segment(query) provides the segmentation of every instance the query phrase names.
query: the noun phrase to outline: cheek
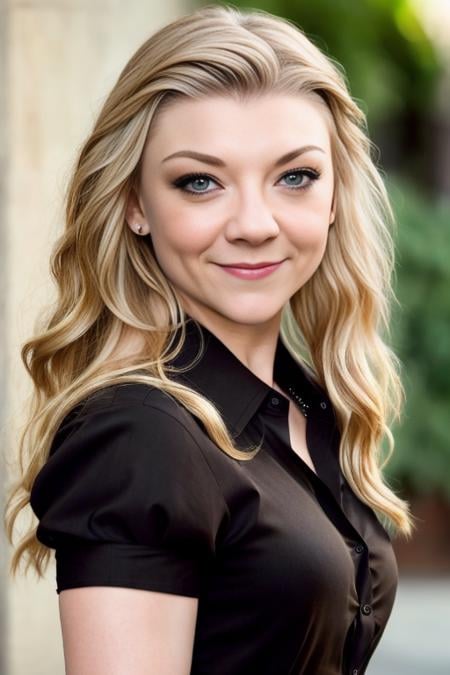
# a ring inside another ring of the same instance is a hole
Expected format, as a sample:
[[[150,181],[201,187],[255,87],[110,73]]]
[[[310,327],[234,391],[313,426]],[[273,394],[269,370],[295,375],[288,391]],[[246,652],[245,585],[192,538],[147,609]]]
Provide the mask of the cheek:
[[[194,256],[196,257],[209,248],[214,243],[214,232],[212,226],[204,227],[197,221],[189,221],[185,219],[180,219],[180,221],[172,221],[168,227],[167,223],[164,229],[164,239],[166,247],[170,249],[175,255],[181,256]]]
[[[294,249],[296,259],[294,265],[296,272],[297,284],[295,290],[301,287],[315,272],[320,265],[326,250],[329,228],[329,209],[324,207],[324,201],[311,201],[308,205],[304,204],[300,212],[290,221],[289,234],[290,242]]]
[[[289,221],[291,240],[295,245],[296,241],[299,245],[313,248],[322,246],[327,237],[329,225],[333,188],[331,177],[328,177],[328,179],[318,183],[301,195],[294,209],[290,213]]]
[[[289,230],[291,243],[300,250],[311,251],[320,251],[324,249],[328,235],[329,221],[329,213],[322,210],[308,209],[299,214],[291,221]]]
[[[204,223],[199,208],[197,211],[172,206],[165,204],[160,204],[158,208],[153,208],[149,220],[151,224],[152,237],[154,241],[155,249],[159,250],[160,254],[166,258],[171,255],[181,256],[198,255],[212,245],[217,234],[210,219]]]

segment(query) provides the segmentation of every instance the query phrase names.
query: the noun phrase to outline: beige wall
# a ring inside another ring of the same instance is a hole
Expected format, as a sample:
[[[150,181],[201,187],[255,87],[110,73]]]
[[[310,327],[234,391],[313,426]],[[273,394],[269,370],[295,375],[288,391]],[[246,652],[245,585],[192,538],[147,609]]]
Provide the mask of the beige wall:
[[[4,157],[0,150],[0,169],[6,184],[0,184],[0,196],[7,194],[0,211],[0,280],[1,298],[6,297],[6,307],[0,320],[1,351],[8,363],[7,379],[0,382],[0,402],[4,402],[1,389],[3,385],[6,397],[0,416],[2,447],[14,448],[14,441],[22,423],[21,410],[30,392],[30,384],[20,360],[19,348],[31,334],[38,314],[55,296],[49,273],[49,252],[61,229],[63,193],[76,150],[89,130],[101,103],[125,63],[138,46],[156,29],[188,10],[181,1],[171,0],[162,3],[146,0],[0,0],[1,48],[6,53],[7,77],[6,110],[2,111],[0,98],[0,136],[7,123],[9,150],[6,175]],[[7,675],[61,675],[64,670],[54,566],[53,562],[45,579],[39,581],[31,571],[27,578],[7,579],[3,571],[3,587],[7,600],[7,610],[0,619],[7,622],[7,666],[0,664],[0,672],[6,671]],[[0,86],[3,81],[0,66]]]
[[[7,275],[6,236],[6,183],[8,155],[7,148],[7,98],[6,94],[7,86],[7,11],[6,0],[0,0],[0,448],[4,447],[3,436],[7,389],[7,375],[6,370],[7,358],[6,351],[7,347],[6,338],[6,297]],[[6,643],[7,639],[6,628],[7,599],[6,594],[6,549],[3,530],[0,528],[0,673],[4,673],[6,669]],[[0,480],[0,504],[2,512],[4,506],[2,482]],[[3,463],[0,457],[0,476],[4,474]]]

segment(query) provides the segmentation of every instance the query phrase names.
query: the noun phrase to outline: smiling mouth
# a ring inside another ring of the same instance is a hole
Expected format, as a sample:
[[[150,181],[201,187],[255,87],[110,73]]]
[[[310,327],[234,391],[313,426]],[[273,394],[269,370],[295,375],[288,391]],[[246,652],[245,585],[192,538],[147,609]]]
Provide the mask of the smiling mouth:
[[[279,262],[261,266],[252,266],[242,267],[244,266],[216,265],[228,274],[241,279],[249,281],[262,279],[274,273],[283,264],[284,259]]]
[[[258,269],[272,266],[280,264],[283,260],[278,261],[272,261],[274,262],[267,261],[253,264],[251,263],[240,262],[231,264],[224,264],[219,266],[228,267],[242,269]]]

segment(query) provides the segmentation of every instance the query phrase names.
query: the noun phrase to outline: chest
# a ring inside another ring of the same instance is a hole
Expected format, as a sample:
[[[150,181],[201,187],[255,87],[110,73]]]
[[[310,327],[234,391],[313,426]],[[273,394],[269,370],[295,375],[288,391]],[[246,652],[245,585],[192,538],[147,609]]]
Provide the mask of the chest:
[[[306,427],[307,421],[303,414],[299,410],[295,403],[291,400],[289,407],[289,413],[288,417],[290,442],[292,448],[315,473],[317,473],[311,458],[307,444],[306,435]]]
[[[316,473],[317,473],[310,455],[307,443],[306,430],[307,420],[294,401],[290,399],[288,416],[288,420],[290,443],[293,451]],[[285,396],[287,395],[277,387],[273,387]]]

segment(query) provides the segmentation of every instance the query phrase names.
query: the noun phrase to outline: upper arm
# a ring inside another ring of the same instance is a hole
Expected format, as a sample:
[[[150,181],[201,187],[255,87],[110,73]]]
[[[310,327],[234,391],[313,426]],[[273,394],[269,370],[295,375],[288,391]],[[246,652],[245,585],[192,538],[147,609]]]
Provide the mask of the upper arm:
[[[66,670],[66,675],[154,675],[190,675],[198,602],[197,598],[129,588],[95,587],[84,587],[65,590],[59,594],[59,604]]]
[[[29,502],[40,521],[36,534],[39,541],[55,550],[57,583],[65,654],[69,675],[135,674],[176,675],[189,672],[199,597],[218,543],[222,523],[230,517],[227,504],[200,448],[183,424],[163,410],[136,401],[133,405],[118,400],[106,407],[86,410],[69,433],[59,435],[60,442],[34,481]]]

